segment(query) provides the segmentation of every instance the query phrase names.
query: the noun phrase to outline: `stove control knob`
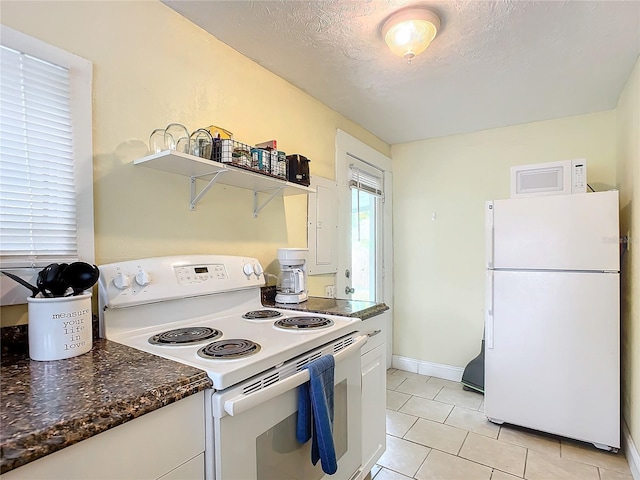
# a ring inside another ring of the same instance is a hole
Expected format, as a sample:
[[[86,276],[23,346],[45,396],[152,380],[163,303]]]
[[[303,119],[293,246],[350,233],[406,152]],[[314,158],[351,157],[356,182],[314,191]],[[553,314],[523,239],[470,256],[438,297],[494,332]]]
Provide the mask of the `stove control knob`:
[[[150,281],[150,279],[149,275],[146,271],[142,270],[136,274],[135,279],[135,280],[138,285],[143,287],[149,285]]]
[[[253,266],[253,269],[255,274],[258,278],[263,274],[263,270],[260,264],[259,263],[255,263]]]
[[[243,269],[244,274],[248,277],[250,277],[251,274],[254,273],[254,270],[252,265],[247,263],[248,264],[244,264]]]
[[[121,272],[120,272],[114,277],[113,282],[116,288],[120,289],[118,290],[123,290],[129,288],[131,284],[131,281],[129,277],[125,274]]]

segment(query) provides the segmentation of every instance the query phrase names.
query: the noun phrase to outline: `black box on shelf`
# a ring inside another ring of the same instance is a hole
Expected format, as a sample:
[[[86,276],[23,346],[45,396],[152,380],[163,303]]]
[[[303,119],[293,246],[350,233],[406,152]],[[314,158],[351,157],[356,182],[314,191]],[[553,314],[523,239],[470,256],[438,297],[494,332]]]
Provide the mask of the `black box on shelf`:
[[[302,185],[309,186],[310,184],[309,164],[310,160],[302,155],[295,154],[286,156],[287,164],[287,177],[288,181]]]

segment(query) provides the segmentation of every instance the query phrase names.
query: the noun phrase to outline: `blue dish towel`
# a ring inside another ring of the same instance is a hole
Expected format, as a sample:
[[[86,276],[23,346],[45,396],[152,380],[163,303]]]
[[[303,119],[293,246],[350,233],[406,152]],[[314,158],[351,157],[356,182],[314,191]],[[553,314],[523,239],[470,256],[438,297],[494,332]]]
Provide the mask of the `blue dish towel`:
[[[303,368],[309,370],[310,380],[299,386],[297,426],[296,434],[298,442],[305,443],[312,438],[311,459],[314,466],[320,458],[323,471],[328,474],[334,474],[337,470],[337,463],[332,432],[332,427],[334,415],[334,375],[335,361],[333,355],[326,355],[310,363]]]

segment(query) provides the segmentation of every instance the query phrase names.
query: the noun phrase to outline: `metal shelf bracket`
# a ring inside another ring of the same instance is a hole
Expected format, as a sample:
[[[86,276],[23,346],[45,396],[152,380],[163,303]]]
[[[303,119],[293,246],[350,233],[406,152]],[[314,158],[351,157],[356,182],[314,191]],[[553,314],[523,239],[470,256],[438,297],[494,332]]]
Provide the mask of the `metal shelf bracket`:
[[[280,187],[276,187],[272,190],[258,191],[254,190],[254,208],[253,217],[257,218],[260,211],[269,203],[286,187],[281,186]],[[260,206],[258,196],[259,193],[268,193],[272,191],[273,192]]]
[[[221,174],[223,174],[229,170],[219,170],[214,173],[210,173],[202,175],[192,176],[190,178],[190,202],[189,207],[190,211],[195,210],[195,206],[200,200],[209,190],[216,182]],[[197,193],[196,184],[196,180],[202,177],[207,177],[213,174],[213,176],[209,182],[203,188],[199,193]]]

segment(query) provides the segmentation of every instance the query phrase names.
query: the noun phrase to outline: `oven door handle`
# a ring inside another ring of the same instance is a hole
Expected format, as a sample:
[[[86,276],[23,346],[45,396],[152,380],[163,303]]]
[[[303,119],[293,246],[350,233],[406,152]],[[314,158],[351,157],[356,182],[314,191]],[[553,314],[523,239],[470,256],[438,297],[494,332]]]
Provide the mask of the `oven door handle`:
[[[258,405],[289,391],[310,380],[309,371],[305,369],[281,381],[275,383],[254,393],[246,395],[242,394],[235,397],[224,402],[224,409],[228,414],[232,416],[240,414]],[[336,364],[354,352],[358,352],[367,341],[368,337],[365,335],[356,337],[354,343],[345,348],[334,355],[334,359]]]

